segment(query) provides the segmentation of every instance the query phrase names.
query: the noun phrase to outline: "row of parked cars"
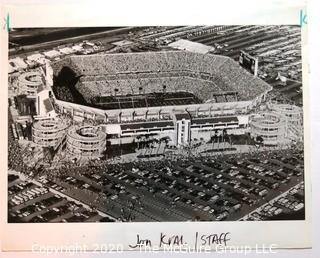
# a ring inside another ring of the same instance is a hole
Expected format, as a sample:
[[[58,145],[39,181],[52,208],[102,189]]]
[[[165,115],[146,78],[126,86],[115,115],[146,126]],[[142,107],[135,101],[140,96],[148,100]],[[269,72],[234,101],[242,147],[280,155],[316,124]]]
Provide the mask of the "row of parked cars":
[[[288,214],[300,211],[304,208],[304,203],[303,199],[304,199],[303,195],[304,187],[304,183],[302,182],[296,186],[292,188],[284,195],[282,195],[274,200],[269,202],[258,210],[254,212],[248,216],[247,220],[266,220],[267,218],[274,217],[281,214]]]
[[[10,194],[12,195],[9,201],[13,206],[22,204],[37,197],[46,193],[50,190],[46,189],[48,188],[42,187],[24,188],[27,183],[24,182],[17,185],[15,186],[22,191],[20,192],[15,194],[12,190],[9,190],[9,196]]]

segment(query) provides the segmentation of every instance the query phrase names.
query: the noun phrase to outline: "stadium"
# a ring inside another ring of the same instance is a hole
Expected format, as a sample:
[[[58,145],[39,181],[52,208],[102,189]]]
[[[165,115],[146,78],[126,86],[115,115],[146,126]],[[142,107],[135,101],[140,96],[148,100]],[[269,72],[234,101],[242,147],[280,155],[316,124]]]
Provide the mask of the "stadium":
[[[236,62],[228,57],[210,54],[203,54],[184,51],[162,51],[160,52],[148,52],[68,56],[64,59],[51,63],[53,84],[47,84],[50,93],[48,97],[57,112],[64,117],[68,117],[79,123],[92,126],[91,131],[95,131],[94,136],[80,133],[84,130],[71,126],[66,134],[66,142],[68,153],[74,156],[79,155],[89,157],[101,157],[108,145],[130,144],[145,136],[160,139],[168,139],[169,145],[180,146],[187,146],[193,141],[210,141],[214,135],[225,133],[235,135],[249,133],[256,139],[261,136],[265,145],[275,145],[284,143],[288,132],[288,121],[300,118],[298,111],[291,107],[295,115],[288,117],[280,111],[284,108],[276,105],[266,107],[270,110],[263,114],[259,114],[260,105],[266,102],[267,95],[272,90],[271,86],[244,69]]]
[[[8,222],[15,223],[105,222],[190,221],[206,221],[301,220],[305,219],[303,174],[304,170],[301,55],[301,33],[297,26],[253,26],[182,26],[117,28],[106,33],[94,33],[88,28],[88,35],[73,37],[64,31],[58,40],[43,39],[39,44],[17,46],[10,50],[8,100],[8,206]],[[52,30],[16,31],[38,42],[38,35],[56,33],[57,27]]]
[[[243,69],[233,60],[227,57],[208,54],[201,54],[184,51],[164,51],[160,52],[150,52],[100,55],[80,56],[71,56],[53,64],[54,82],[53,89],[56,99],[56,103],[62,110],[71,112],[76,116],[80,116],[90,118],[98,116],[107,122],[120,123],[127,120],[152,119],[158,119],[170,115],[173,110],[188,111],[192,116],[207,115],[216,115],[221,110],[227,111],[229,110],[242,112],[251,109],[263,101],[266,95],[271,89],[269,85]]]

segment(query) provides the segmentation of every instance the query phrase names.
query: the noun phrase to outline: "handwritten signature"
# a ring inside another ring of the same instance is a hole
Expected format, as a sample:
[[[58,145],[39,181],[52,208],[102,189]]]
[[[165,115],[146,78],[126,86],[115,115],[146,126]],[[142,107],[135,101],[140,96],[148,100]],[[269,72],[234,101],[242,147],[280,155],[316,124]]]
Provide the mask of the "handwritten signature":
[[[157,241],[156,245],[153,244],[150,238],[144,238],[137,234],[136,236],[136,240],[134,244],[130,244],[129,247],[132,249],[142,248],[155,246],[160,248],[164,247],[177,246],[187,246],[188,244],[183,234],[174,234],[172,235],[161,232],[159,236],[159,240]],[[193,243],[189,243],[196,249],[200,246],[222,245],[226,246],[228,241],[230,241],[230,232],[223,233],[217,234],[216,233],[212,234],[201,234],[196,231],[193,239]]]

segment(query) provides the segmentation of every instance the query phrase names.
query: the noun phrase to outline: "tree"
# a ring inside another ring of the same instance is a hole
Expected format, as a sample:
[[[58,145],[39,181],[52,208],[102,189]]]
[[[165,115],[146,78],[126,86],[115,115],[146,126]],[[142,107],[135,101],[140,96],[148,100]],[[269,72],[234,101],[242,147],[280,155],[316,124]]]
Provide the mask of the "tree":
[[[263,144],[264,139],[263,138],[263,137],[259,135],[259,136],[256,137],[256,141],[261,144]]]
[[[224,128],[222,134],[223,139],[228,136],[227,130]]]
[[[232,139],[231,135],[228,134],[228,137],[231,148],[232,146],[233,142],[232,144]]]
[[[139,149],[140,148],[139,144],[140,144],[141,137],[139,134],[136,138],[137,142],[137,148]]]

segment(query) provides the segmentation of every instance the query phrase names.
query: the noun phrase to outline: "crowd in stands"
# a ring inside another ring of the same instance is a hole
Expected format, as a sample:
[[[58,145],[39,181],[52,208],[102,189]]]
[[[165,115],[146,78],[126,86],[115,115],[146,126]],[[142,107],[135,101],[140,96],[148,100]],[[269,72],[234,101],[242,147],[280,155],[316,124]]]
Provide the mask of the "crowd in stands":
[[[164,51],[160,52],[154,52],[104,55],[76,56],[69,57],[71,68],[81,78],[76,87],[79,92],[84,98],[88,102],[96,96],[119,96],[145,94],[155,92],[174,92],[183,91],[193,93],[200,99],[204,101],[210,99],[216,93],[231,92],[229,91],[238,92],[238,100],[249,100],[268,90],[269,86],[261,80],[251,75],[243,69],[233,60],[227,57],[211,55],[205,55],[181,51]],[[59,67],[55,66],[57,70],[62,69],[65,64]]]
[[[52,88],[56,98],[60,100],[64,100],[69,102],[73,102],[75,101],[73,96],[69,88],[67,87],[60,86],[56,86]]]
[[[117,80],[92,81],[90,82],[87,81],[79,83],[77,86],[78,91],[85,97],[88,103],[94,96],[109,96],[122,95],[120,96],[130,95],[147,94],[157,92],[180,92],[178,91],[190,92],[197,96],[202,100],[208,98],[208,93],[215,92],[219,92],[220,90],[213,82],[206,80],[192,78],[183,76],[184,77],[161,77],[160,73],[158,77],[152,78],[127,79]]]

